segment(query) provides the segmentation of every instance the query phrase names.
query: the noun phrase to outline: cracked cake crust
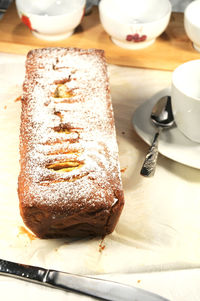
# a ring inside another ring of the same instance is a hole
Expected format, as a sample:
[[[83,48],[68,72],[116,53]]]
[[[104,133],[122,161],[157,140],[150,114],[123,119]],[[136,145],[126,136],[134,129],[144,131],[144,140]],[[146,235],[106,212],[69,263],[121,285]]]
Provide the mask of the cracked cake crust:
[[[110,93],[106,64],[103,51],[94,49],[85,50],[74,48],[46,48],[31,50],[27,55],[26,66],[26,74],[23,86],[22,106],[20,136],[20,162],[21,168],[18,183],[18,192],[20,203],[20,212],[25,224],[40,238],[71,237],[105,235],[113,231],[120,215],[124,202],[120,171],[113,112]]]

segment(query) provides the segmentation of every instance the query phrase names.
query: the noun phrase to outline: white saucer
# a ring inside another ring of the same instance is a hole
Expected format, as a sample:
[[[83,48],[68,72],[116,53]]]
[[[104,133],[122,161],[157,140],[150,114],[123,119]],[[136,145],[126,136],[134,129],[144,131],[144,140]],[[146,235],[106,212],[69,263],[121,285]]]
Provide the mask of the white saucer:
[[[181,133],[175,125],[172,129],[168,130],[163,130],[161,133],[159,143],[159,152],[165,156],[178,162],[192,167],[200,169],[200,143],[196,143],[190,140]],[[170,95],[170,89],[166,89],[161,91],[155,95],[150,99],[141,105],[135,112],[133,116],[133,126],[137,133],[146,143],[150,145],[152,141],[153,136],[155,132],[155,128],[152,124],[150,118],[151,111],[153,106],[159,98],[165,95]]]

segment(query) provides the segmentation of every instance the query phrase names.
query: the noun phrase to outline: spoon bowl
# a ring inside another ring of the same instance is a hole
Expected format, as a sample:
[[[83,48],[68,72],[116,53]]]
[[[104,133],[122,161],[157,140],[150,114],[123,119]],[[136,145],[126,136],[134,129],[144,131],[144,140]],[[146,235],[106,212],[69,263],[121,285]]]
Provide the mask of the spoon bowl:
[[[171,97],[169,96],[164,96],[155,104],[152,110],[151,117],[151,119],[155,126],[159,126],[165,128],[171,127],[174,123],[174,119],[172,111],[171,101]]]
[[[151,117],[150,115],[151,120],[157,129],[151,146],[145,158],[140,174],[144,176],[149,177],[154,175],[157,161],[158,153],[158,146],[159,136],[162,130],[171,128],[174,124],[174,118],[172,110],[171,101],[171,97],[169,96],[165,96],[158,100],[158,101],[154,106],[152,110]]]

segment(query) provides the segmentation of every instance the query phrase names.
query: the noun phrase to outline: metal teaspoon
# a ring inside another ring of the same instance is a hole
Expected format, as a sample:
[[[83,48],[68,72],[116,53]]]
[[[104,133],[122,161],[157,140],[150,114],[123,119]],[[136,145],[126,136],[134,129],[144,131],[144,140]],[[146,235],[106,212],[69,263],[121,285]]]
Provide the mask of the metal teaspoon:
[[[144,176],[149,177],[154,175],[157,161],[158,153],[158,146],[159,136],[163,128],[164,129],[168,129],[173,126],[174,122],[174,119],[172,111],[171,102],[171,97],[169,96],[164,96],[155,104],[152,110],[151,116],[150,116],[153,123],[157,128],[157,131],[155,135],[151,146],[145,158],[140,174]]]

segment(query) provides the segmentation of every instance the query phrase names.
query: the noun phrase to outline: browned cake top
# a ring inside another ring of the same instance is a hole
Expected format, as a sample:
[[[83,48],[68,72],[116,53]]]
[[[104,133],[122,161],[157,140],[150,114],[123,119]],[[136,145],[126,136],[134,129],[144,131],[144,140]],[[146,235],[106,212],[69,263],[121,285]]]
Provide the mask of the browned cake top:
[[[108,207],[117,202],[121,189],[120,171],[118,161],[118,153],[110,94],[103,52],[99,50],[83,50],[72,48],[67,49],[61,48],[50,48],[30,51],[27,58],[22,107],[21,144],[22,164],[25,168],[21,177],[27,178],[24,189],[24,204],[28,201],[30,206],[34,206],[35,202],[40,202],[42,206],[47,206],[55,210],[58,206],[64,208],[67,202],[69,213],[88,207],[99,209],[107,203]],[[34,195],[33,204],[30,204],[30,195]]]

